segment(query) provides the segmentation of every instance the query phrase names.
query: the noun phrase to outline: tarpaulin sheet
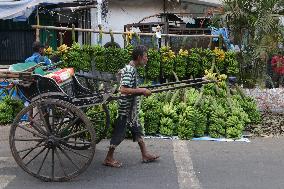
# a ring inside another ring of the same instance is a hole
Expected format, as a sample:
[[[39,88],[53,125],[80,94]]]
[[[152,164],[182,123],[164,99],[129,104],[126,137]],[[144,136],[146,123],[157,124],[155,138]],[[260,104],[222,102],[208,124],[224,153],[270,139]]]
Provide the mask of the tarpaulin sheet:
[[[22,21],[28,18],[32,13],[38,4],[57,4],[61,3],[74,2],[70,0],[22,0],[20,1],[4,2],[0,2],[0,19],[6,20],[7,19],[14,19],[20,21]]]

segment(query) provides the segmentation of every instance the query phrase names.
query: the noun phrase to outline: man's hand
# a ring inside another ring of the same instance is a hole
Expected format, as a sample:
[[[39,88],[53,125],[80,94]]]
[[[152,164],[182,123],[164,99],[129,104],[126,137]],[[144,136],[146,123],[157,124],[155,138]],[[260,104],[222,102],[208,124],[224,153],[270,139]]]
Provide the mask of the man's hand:
[[[152,94],[150,90],[146,88],[139,88],[141,89],[141,93],[145,96],[150,96]]]
[[[122,86],[120,88],[120,92],[121,94],[130,95],[138,95],[136,94],[140,95],[149,96],[152,94],[150,90],[146,88],[130,88]]]

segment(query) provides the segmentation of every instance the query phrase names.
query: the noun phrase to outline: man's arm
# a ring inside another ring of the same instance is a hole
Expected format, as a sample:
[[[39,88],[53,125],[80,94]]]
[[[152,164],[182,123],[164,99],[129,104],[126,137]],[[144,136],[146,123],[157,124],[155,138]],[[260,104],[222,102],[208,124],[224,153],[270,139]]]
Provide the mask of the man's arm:
[[[121,86],[120,88],[120,92],[121,94],[130,95],[140,95],[149,96],[151,95],[151,91],[149,89],[145,88],[130,88],[125,86]]]

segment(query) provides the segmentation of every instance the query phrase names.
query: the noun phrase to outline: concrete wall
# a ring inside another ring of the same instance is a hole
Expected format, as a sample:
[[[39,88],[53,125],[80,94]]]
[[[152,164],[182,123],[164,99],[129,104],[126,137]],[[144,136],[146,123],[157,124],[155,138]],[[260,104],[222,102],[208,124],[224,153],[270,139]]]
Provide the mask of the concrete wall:
[[[103,29],[107,31],[110,29],[114,31],[124,31],[124,25],[139,22],[142,18],[159,13],[163,12],[163,0],[134,0],[130,1],[124,0],[126,1],[116,0],[113,0],[109,1],[109,12],[107,17],[106,20],[103,20]],[[115,42],[116,42],[121,46],[123,46],[123,39],[121,35],[115,35]],[[108,35],[103,35],[103,44],[110,41],[110,36]],[[97,26],[96,18],[96,14],[93,10],[92,13],[92,20],[96,19],[95,20],[93,24]],[[152,18],[147,20],[148,21],[160,21],[156,18]],[[97,39],[96,34],[91,42],[96,43]]]
[[[107,31],[110,29],[114,31],[124,31],[124,25],[138,22],[145,17],[164,12],[164,0],[109,0],[109,12],[107,18],[103,22],[103,29]],[[183,13],[192,13],[192,16],[203,16],[208,8],[209,7],[203,4],[199,4],[188,2],[183,2],[181,3],[176,3],[166,4],[166,12]],[[97,16],[96,9],[92,9],[91,14],[92,28],[97,28]],[[121,35],[115,35],[115,41],[122,47],[124,43],[123,39]],[[103,45],[111,40],[109,35],[103,35]],[[162,21],[154,16],[153,18],[148,19],[144,22],[149,22]],[[93,34],[92,40],[92,44],[97,44],[97,35]]]

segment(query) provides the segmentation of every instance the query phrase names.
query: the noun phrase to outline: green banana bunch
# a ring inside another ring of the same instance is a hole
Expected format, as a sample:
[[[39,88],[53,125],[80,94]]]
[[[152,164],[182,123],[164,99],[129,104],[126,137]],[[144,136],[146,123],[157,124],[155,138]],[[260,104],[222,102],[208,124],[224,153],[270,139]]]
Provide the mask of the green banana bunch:
[[[96,70],[106,72],[107,70],[106,66],[105,53],[105,48],[99,45],[95,45],[97,46],[94,46],[94,61],[96,69]]]
[[[166,78],[169,78],[173,76],[174,64],[175,54],[171,49],[169,46],[164,46],[160,48],[161,58],[161,64],[163,76]]]
[[[144,119],[144,123],[145,133],[148,135],[153,135],[157,134],[158,130],[159,130],[161,114],[161,104],[158,99],[159,99],[156,94],[154,94],[146,98],[143,98],[142,103],[141,110],[143,111]]]
[[[261,119],[261,114],[258,108],[255,100],[251,97],[245,96],[243,97],[239,94],[235,94],[237,95],[233,95],[232,99],[240,104],[240,106],[248,116],[249,121],[250,119],[249,123],[251,123],[255,124],[260,123]]]
[[[184,79],[186,75],[187,62],[188,56],[181,55],[177,55],[175,59],[175,72],[178,78],[180,79]]]
[[[192,75],[194,77],[198,77],[196,76],[201,75],[202,71],[203,73],[202,67],[200,62],[201,58],[199,54],[193,52],[188,56],[188,60],[187,71],[186,70],[187,74],[188,75]]]
[[[161,112],[163,116],[169,117],[173,118],[176,117],[176,107],[171,105],[172,104],[166,103],[162,106],[162,112]]]
[[[186,90],[185,95],[185,99],[187,104],[191,106],[193,106],[199,97],[200,93],[199,95],[199,91],[193,88],[189,88],[191,89]]]
[[[173,131],[175,126],[172,119],[168,117],[162,117],[160,121],[161,126],[160,127],[160,132],[162,135],[169,136],[173,136],[174,132]]]
[[[157,50],[153,49],[149,49],[148,52],[148,62],[146,66],[146,78],[149,80],[158,80],[160,75],[160,64],[161,58],[160,54]]]
[[[225,61],[225,66],[227,69],[227,71],[226,71],[228,75],[232,76],[236,76],[239,72],[239,63],[236,58],[236,53],[235,53],[231,51],[227,51],[229,52],[225,52],[225,57],[226,57],[224,61]]]
[[[208,131],[210,136],[214,138],[218,138],[224,136],[225,136],[225,129],[226,125],[225,121],[227,117],[227,112],[225,108],[220,104],[217,103],[217,101],[213,101],[211,108],[211,112],[212,111],[209,118],[209,127]]]
[[[194,137],[194,126],[193,122],[190,121],[186,118],[182,116],[181,115],[179,119],[178,130],[178,136],[179,138],[184,140],[188,140]]]

